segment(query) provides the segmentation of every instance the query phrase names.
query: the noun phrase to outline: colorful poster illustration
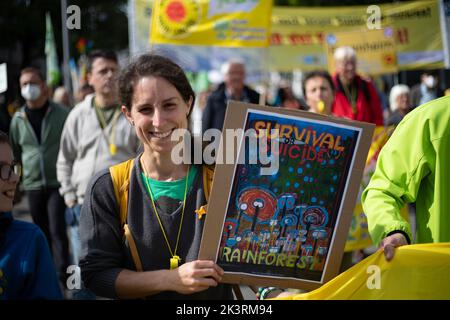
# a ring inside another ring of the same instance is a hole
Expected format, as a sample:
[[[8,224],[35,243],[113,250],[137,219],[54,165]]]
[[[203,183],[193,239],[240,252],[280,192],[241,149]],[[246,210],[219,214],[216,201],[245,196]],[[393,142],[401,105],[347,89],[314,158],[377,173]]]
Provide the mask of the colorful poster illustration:
[[[228,273],[245,273],[269,277],[292,278],[315,282],[322,282],[329,257],[336,235],[336,227],[339,220],[350,177],[362,131],[361,127],[256,110],[248,109],[244,130],[254,129],[258,137],[267,137],[266,149],[260,145],[256,149],[243,140],[240,145],[239,156],[246,160],[235,164],[227,208],[222,225],[222,231],[216,262]],[[260,169],[264,166],[259,159],[259,155],[265,152],[269,158],[278,157],[279,165],[277,172],[269,175],[263,175]],[[249,160],[256,151],[259,160],[252,164]],[[278,135],[272,135],[271,129],[278,130]],[[279,142],[277,148],[271,148],[275,142]]]

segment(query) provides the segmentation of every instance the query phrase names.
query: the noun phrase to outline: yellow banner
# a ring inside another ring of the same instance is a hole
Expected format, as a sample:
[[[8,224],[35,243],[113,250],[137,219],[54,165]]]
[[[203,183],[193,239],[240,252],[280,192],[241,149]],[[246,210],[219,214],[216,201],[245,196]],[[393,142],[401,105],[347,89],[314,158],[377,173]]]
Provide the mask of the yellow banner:
[[[334,60],[333,56],[336,49],[342,46],[349,46],[355,49],[357,56],[357,67],[360,73],[367,75],[373,75],[390,73],[394,73],[398,71],[396,57],[396,51],[392,28],[373,30],[362,32],[357,31],[351,32],[328,33],[324,44],[324,48],[327,55],[328,69],[329,73],[334,73],[335,69]]]
[[[155,0],[152,18],[152,25],[150,39],[150,43],[182,45],[192,45],[238,47],[267,47],[269,43],[270,22],[273,0]]]
[[[130,35],[129,43],[131,54],[134,55],[145,52],[148,52],[149,48],[149,36],[153,2],[152,0],[129,0],[129,12],[128,16]]]
[[[421,68],[444,68],[445,54],[440,19],[440,4],[438,0],[424,1],[407,2],[392,4],[384,4],[369,6],[314,8],[275,7],[272,16],[272,22],[271,45],[269,49],[269,61],[271,69],[291,71],[294,67],[308,70],[327,67],[326,54],[323,49],[327,34],[354,31],[365,32],[369,38],[368,31],[392,27],[393,35],[397,52],[397,62],[399,70],[407,70]]]
[[[450,243],[437,243],[435,244],[420,244],[403,246],[396,249],[393,260],[387,262],[382,251],[377,252],[367,258],[333,279],[321,287],[308,293],[299,294],[279,299],[294,300],[366,300],[415,299],[450,299]]]

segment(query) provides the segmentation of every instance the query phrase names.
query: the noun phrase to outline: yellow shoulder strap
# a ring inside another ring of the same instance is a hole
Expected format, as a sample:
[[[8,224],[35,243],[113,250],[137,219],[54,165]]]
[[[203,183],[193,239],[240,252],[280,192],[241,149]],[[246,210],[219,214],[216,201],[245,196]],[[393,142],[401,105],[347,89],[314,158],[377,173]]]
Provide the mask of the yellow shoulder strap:
[[[128,195],[130,180],[131,173],[133,167],[134,159],[131,159],[116,165],[110,167],[110,172],[114,187],[115,195],[117,202],[119,206],[120,214],[120,223],[127,241],[129,245],[132,257],[137,271],[143,271],[142,263],[138,253],[137,247],[135,242],[126,222],[127,221],[128,207]]]
[[[134,159],[129,160],[110,167],[110,172],[114,187],[115,194],[120,210],[120,223],[124,230],[124,234],[128,242],[133,260],[137,271],[143,271],[141,260],[139,256],[135,242],[129,229],[126,223],[128,211],[128,194],[131,172],[133,167]],[[214,171],[214,167],[209,165],[203,165],[203,179],[205,198],[208,201],[213,179]]]
[[[125,223],[127,218],[128,208],[128,193],[129,181],[131,174],[134,158],[129,160],[121,163],[110,167],[110,171],[114,187],[115,196],[119,205],[120,213],[120,220],[122,227]],[[205,197],[208,202],[211,189],[213,180],[214,172],[214,167],[209,165],[203,165],[203,181]]]
[[[124,230],[125,236],[129,245],[133,261],[138,272],[142,272],[143,270],[142,263],[138,253],[138,251],[130,230],[129,229],[127,224],[124,225]]]
[[[127,211],[128,201],[128,191],[131,173],[133,167],[134,159],[131,159],[116,165],[110,167],[110,172],[114,187],[115,195],[117,201],[119,206],[120,214],[120,221],[122,227],[126,222],[128,210]]]
[[[203,178],[204,192],[207,203],[209,201],[209,197],[212,186],[213,179],[214,173],[214,166],[210,165],[203,165]]]

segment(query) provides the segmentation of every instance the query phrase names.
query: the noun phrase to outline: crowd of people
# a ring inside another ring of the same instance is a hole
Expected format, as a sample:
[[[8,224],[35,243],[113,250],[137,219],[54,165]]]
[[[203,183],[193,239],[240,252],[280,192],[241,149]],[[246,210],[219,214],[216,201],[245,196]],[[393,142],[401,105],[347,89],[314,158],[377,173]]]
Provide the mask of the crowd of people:
[[[52,98],[41,71],[31,67],[23,69],[20,78],[21,94],[26,103],[13,115],[8,134],[0,133],[1,160],[0,257],[0,284],[8,282],[8,286],[0,288],[0,299],[62,298],[66,287],[67,267],[72,264],[80,265],[83,285],[72,297],[82,299],[101,297],[120,299],[150,298],[155,299],[233,299],[232,286],[220,283],[224,272],[215,262],[197,259],[205,220],[196,218],[195,209],[207,203],[205,175],[211,169],[204,165],[174,164],[170,156],[177,142],[169,138],[176,129],[189,129],[196,95],[181,67],[169,59],[156,54],[144,54],[128,64],[120,71],[116,55],[110,51],[100,50],[90,53],[88,64],[88,85],[81,88],[75,107],[70,108],[71,99],[63,88],[56,89]],[[450,242],[448,207],[445,195],[450,178],[445,167],[450,150],[449,136],[450,98],[437,99],[443,94],[438,88],[436,74],[425,73],[419,86],[410,89],[402,83],[393,87],[389,95],[390,115],[384,118],[381,100],[373,83],[357,73],[357,55],[351,47],[340,47],[334,54],[336,69],[332,75],[322,69],[306,73],[301,84],[304,99],[295,98],[291,85],[285,83],[280,86],[274,106],[302,110],[376,124],[398,126],[380,154],[375,173],[361,196],[374,244],[383,248],[387,259],[392,259],[395,247],[415,242]],[[266,103],[263,96],[246,84],[245,64],[239,60],[231,60],[222,67],[224,81],[203,98],[201,130],[222,129],[228,101],[235,100],[257,104]],[[14,220],[11,213],[19,175],[34,225]],[[416,203],[416,237],[399,211],[405,203]],[[263,289],[265,299],[287,293]],[[28,261],[27,268],[18,270],[23,261]],[[11,253],[11,260],[2,259],[6,252]]]

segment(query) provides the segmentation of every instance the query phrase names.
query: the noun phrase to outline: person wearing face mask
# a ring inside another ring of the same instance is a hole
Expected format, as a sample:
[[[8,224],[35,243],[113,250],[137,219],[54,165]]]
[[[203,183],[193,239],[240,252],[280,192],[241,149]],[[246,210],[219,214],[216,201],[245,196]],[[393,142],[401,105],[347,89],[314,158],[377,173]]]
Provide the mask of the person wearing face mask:
[[[11,213],[16,186],[20,178],[21,166],[13,160],[13,154],[9,139],[5,132],[0,131],[0,300],[62,299],[62,295],[60,290],[56,271],[45,236],[37,226],[31,223],[15,220]]]
[[[47,87],[43,75],[38,69],[30,67],[22,70],[20,78],[21,93],[26,103],[13,117],[10,129],[10,136],[15,158],[23,165],[23,175],[20,187],[26,192],[31,216],[33,220],[43,231],[52,250],[53,255],[60,277],[61,282],[65,284],[66,270],[69,264],[69,256],[68,241],[64,216],[65,208],[64,200],[59,194],[58,189],[60,185],[56,176],[56,163],[61,135],[68,112],[65,108],[56,104],[49,100]]]
[[[436,71],[424,71],[421,76],[421,83],[414,85],[411,89],[411,99],[413,109],[425,103],[435,99],[443,96],[444,94],[438,84],[438,77]]]

